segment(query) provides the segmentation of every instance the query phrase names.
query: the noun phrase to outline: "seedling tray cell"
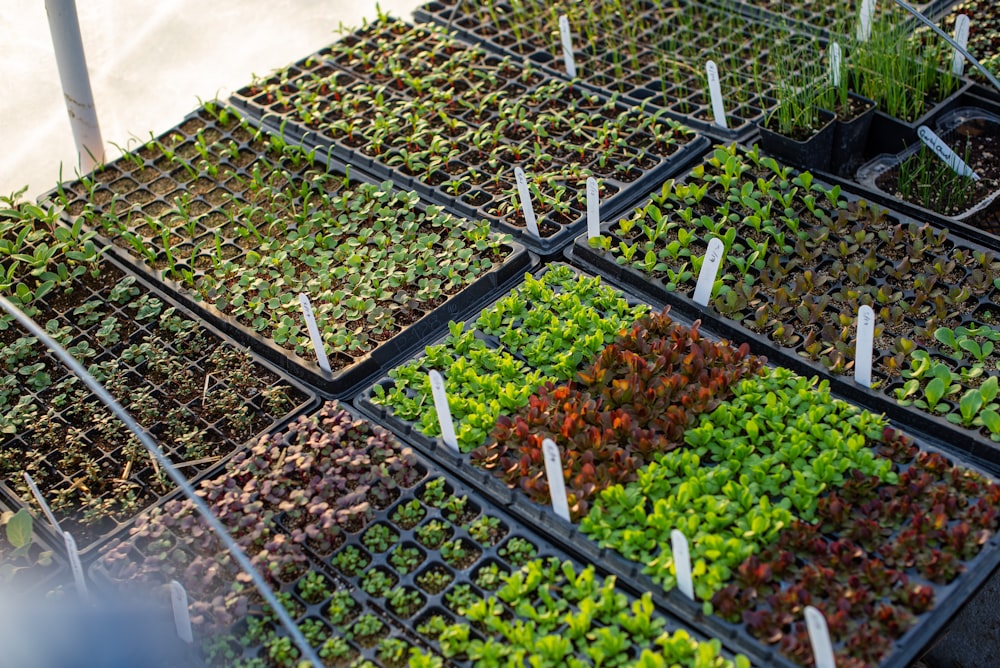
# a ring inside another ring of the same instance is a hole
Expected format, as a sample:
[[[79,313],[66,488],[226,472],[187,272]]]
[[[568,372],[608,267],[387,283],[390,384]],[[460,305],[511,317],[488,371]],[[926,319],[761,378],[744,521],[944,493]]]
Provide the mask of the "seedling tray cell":
[[[529,249],[549,258],[561,251],[585,222],[585,181],[589,175],[598,179],[603,215],[612,215],[632,204],[638,191],[679,168],[706,145],[707,140],[672,120],[657,117],[602,98],[547,74],[533,65],[497,55],[459,41],[439,28],[381,20],[267,78],[237,91],[230,101],[264,127],[282,130],[297,142],[321,148],[382,178],[389,178],[464,216],[487,219],[501,231],[515,235]],[[541,238],[528,233],[515,187],[514,168],[520,166],[526,172]]]
[[[4,591],[18,593],[33,592],[44,595],[67,582],[70,576],[67,565],[60,553],[61,549],[54,549],[40,533],[34,530],[38,522],[46,520],[34,516],[25,509],[13,509],[0,501],[0,578],[0,586]]]
[[[447,27],[466,39],[538,64],[550,75],[566,78],[556,20],[560,12],[567,14],[573,35],[576,65],[580,84],[604,96],[614,95],[630,104],[658,110],[716,139],[747,141],[755,131],[755,125],[774,105],[768,53],[777,45],[789,46],[788,62],[811,62],[823,46],[784,25],[759,22],[713,6],[683,0],[666,5],[634,1],[611,16],[598,17],[585,4],[569,4],[555,12],[541,2],[518,3],[524,9],[519,13],[506,3],[497,3],[492,9],[472,3],[434,1],[423,6],[414,16]],[[719,66],[728,129],[714,123],[704,66],[710,58]],[[748,60],[758,61],[760,86],[746,74]]]
[[[507,620],[518,620],[522,606],[540,606],[547,595],[574,600],[564,575],[568,572],[583,573],[582,567],[559,548],[479,493],[376,427],[331,402],[310,418],[303,418],[254,449],[247,460],[235,461],[225,477],[203,484],[206,500],[224,512],[223,521],[253,531],[269,531],[290,538],[283,562],[275,555],[260,564],[271,565],[276,587],[302,631],[316,633],[317,646],[342,652],[351,659],[365,658],[381,666],[399,665],[392,650],[415,648],[426,654],[455,653],[455,635],[448,640],[448,651],[438,639],[443,628],[463,619],[462,606],[485,600],[505,584],[504,575],[525,567],[548,576],[524,590],[524,598],[492,603]],[[260,514],[231,505],[238,489],[256,477],[268,505],[304,492],[324,494],[284,485],[275,475],[285,457],[299,464],[299,472],[322,468],[333,483],[341,475],[361,474],[370,486],[354,501],[366,500],[366,509],[351,509],[352,519],[336,521],[341,531],[312,533],[313,523],[299,511]],[[155,586],[157,578],[169,577],[169,564],[149,559],[150,538],[170,541],[172,555],[183,551],[174,543],[196,525],[180,521],[191,509],[180,506],[169,509],[170,517],[155,516],[139,524],[131,539],[111,548],[91,571],[104,586],[135,591]],[[244,659],[273,654],[283,634],[251,600],[248,616],[229,619],[229,630],[210,637],[213,647],[232,646]],[[218,547],[189,533],[184,551],[200,545],[209,559]],[[196,585],[190,586],[194,613],[206,615],[213,606],[206,606]],[[474,625],[468,632],[472,639],[484,640],[491,635],[486,626]],[[628,652],[637,655],[639,647],[652,647],[651,638],[635,637]],[[327,468],[322,459],[349,457],[354,461]],[[670,633],[687,627],[671,619],[661,621]],[[456,665],[471,665],[464,652],[448,659]],[[232,582],[232,574],[220,573],[218,583]],[[704,635],[687,631],[695,640],[704,641]],[[129,564],[127,555],[133,555],[138,573]],[[368,466],[383,472],[365,476]],[[301,530],[312,536],[300,541]],[[305,560],[289,559],[295,553]]]
[[[210,104],[188,116],[180,125],[82,180],[61,186],[46,199],[64,204],[66,222],[97,230],[100,241],[138,273],[165,286],[179,301],[267,359],[330,396],[349,395],[354,387],[373,377],[435,332],[530,267],[534,260],[520,244],[490,233],[486,223],[474,224],[454,219],[415,196],[371,179],[358,170],[289,145],[277,135],[260,134],[231,110]],[[309,294],[332,371],[320,369],[299,302],[299,293]]]

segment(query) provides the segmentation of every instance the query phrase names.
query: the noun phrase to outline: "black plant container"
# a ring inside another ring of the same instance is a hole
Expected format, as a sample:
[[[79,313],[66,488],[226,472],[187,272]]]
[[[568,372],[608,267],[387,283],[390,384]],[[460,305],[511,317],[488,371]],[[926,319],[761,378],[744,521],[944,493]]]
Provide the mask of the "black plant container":
[[[785,163],[806,169],[826,171],[829,167],[835,134],[834,113],[820,109],[819,114],[822,127],[810,137],[801,141],[784,135],[767,127],[767,123],[761,120],[757,123],[760,136],[759,142],[760,148]]]
[[[842,120],[839,116],[834,122],[834,133],[830,163],[830,170],[839,176],[844,177],[850,176],[863,161],[871,125],[877,106],[876,102],[870,99],[853,93],[848,93],[851,99],[862,102],[868,105],[862,113],[850,119]]]
[[[885,153],[898,153],[910,145],[918,141],[917,130],[921,125],[931,126],[934,120],[944,113],[960,105],[960,99],[969,89],[971,84],[965,83],[955,92],[937,104],[929,107],[923,115],[911,122],[894,117],[880,109],[876,110],[872,119],[866,151],[866,156],[873,156]]]

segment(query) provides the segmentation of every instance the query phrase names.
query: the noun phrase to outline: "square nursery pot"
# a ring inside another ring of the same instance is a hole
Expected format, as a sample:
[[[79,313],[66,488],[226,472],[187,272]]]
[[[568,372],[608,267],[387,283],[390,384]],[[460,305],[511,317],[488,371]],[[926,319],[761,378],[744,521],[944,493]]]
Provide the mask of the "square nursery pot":
[[[757,125],[760,135],[759,144],[763,150],[782,161],[805,169],[826,171],[829,167],[835,134],[835,116],[831,111],[819,110],[821,126],[814,134],[802,141],[782,134],[769,128],[766,121],[758,121]]]
[[[937,117],[961,104],[960,98],[969,90],[971,84],[965,82],[953,93],[935,105],[929,107],[925,113],[915,120],[911,122],[894,117],[880,109],[876,110],[871,124],[866,153],[867,157],[886,153],[896,153],[908,146],[918,141],[917,130],[921,125],[930,125]]]
[[[901,199],[892,189],[895,182],[891,177],[894,171],[906,160],[920,151],[924,145],[919,141],[898,154],[890,155],[881,155],[864,164],[858,171],[856,180],[891,205],[919,218],[938,220],[945,224],[959,224],[971,226],[973,235],[977,236],[983,232],[993,236],[992,245],[997,245],[996,236],[1000,235],[1000,181],[994,181],[994,187],[988,188],[979,193],[961,210],[950,214],[929,209],[913,201]],[[937,123],[937,133],[945,143],[953,148],[959,136],[976,138],[982,142],[980,156],[987,159],[992,155],[992,160],[987,164],[995,164],[1000,171],[1000,114],[977,107],[962,107],[946,113]],[[982,170],[982,159],[972,159],[973,167]],[[938,186],[932,182],[931,187]]]
[[[834,134],[829,169],[839,176],[850,176],[863,161],[872,121],[877,108],[877,103],[873,100],[853,93],[849,93],[850,104],[857,109],[859,104],[862,110],[852,117],[844,119],[839,114],[834,122]]]

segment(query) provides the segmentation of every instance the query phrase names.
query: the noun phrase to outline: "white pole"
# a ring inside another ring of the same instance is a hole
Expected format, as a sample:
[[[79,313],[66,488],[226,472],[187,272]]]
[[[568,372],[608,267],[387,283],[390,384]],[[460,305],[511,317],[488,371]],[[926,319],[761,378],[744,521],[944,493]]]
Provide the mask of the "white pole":
[[[90,172],[94,166],[104,161],[104,148],[96,112],[81,36],[75,0],[45,0],[45,6],[64,95],[80,161],[79,165],[82,173]]]

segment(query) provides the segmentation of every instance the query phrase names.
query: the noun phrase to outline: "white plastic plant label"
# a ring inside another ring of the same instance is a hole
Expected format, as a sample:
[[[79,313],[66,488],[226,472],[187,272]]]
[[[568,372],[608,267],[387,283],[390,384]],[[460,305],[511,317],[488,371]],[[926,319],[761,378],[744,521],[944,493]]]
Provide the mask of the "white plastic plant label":
[[[170,581],[170,588],[171,602],[175,625],[178,636],[185,642],[190,644],[194,641],[191,621],[188,606],[188,598],[184,587],[176,580]]]
[[[523,170],[519,167],[515,167],[515,176],[518,192],[527,229],[531,235],[540,240],[540,235],[533,208],[525,174]]]
[[[23,476],[29,487],[32,493],[38,502],[48,520],[58,534],[62,532],[61,528],[58,523],[50,507],[32,478],[27,472],[23,472]]]
[[[72,572],[78,593],[82,600],[86,600],[90,597],[85,579],[84,573],[77,546],[75,540],[69,532],[63,532],[64,541]]]
[[[954,37],[955,42],[965,50],[968,44],[970,29],[970,16],[963,14],[959,14],[956,19]],[[955,76],[962,76],[964,70],[965,58],[958,50],[954,50],[952,62],[952,71]]]
[[[708,80],[710,97],[712,106],[714,122],[718,126],[728,130],[728,125],[723,100],[718,68],[714,61],[710,60],[706,63],[706,72]]]
[[[671,547],[676,574],[677,585],[681,592],[692,600],[695,600],[692,575],[692,568],[688,542],[684,534],[675,528],[671,533]]]
[[[600,201],[598,185],[595,177],[588,177],[586,181],[587,211],[587,227],[589,240],[600,236]]]
[[[944,162],[955,172],[961,176],[966,176],[978,181],[981,178],[935,133],[926,126],[921,125],[918,129],[918,135],[921,141],[928,147]]]
[[[308,295],[304,293],[300,293],[299,297],[302,310],[320,368],[329,373],[331,369],[324,347],[313,310]]]
[[[721,239],[715,237],[709,241],[706,253],[703,260],[693,298],[694,302],[702,306],[707,306],[711,298],[714,285],[724,251],[724,245]]]
[[[829,47],[828,51],[829,67],[830,83],[834,88],[838,88],[841,83],[842,57],[842,50],[838,42],[832,42]]]
[[[210,383],[211,373],[206,373],[204,382],[202,399],[203,403],[207,398],[207,394]]]
[[[816,608],[812,606],[805,606],[805,617],[816,668],[836,668],[832,644],[824,615]]]
[[[572,36],[567,15],[560,15],[559,20],[560,35],[566,72],[571,79],[578,77],[572,43]]]
[[[564,474],[559,449],[552,439],[544,439],[542,446],[547,478],[553,510],[557,516],[569,521],[570,517],[568,501],[565,485]]]
[[[855,357],[855,382],[866,387],[871,387],[873,358],[873,346],[875,323],[875,315],[873,309],[867,305],[861,305],[858,311],[857,326],[857,335]]]
[[[429,375],[433,398],[443,442],[458,454],[459,448],[448,401],[443,376],[436,370],[430,370]]]
[[[859,15],[859,20],[857,30],[857,40],[860,42],[867,42],[871,36],[872,25],[875,13],[876,5],[876,0],[862,0]]]

